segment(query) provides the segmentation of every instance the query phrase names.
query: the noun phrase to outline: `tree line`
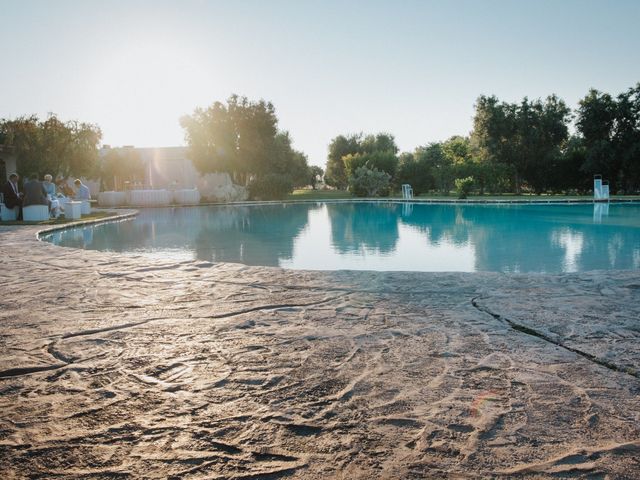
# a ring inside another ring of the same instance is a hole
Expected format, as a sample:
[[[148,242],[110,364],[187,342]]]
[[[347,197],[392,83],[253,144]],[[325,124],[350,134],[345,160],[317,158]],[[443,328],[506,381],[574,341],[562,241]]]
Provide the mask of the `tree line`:
[[[480,96],[476,102],[472,132],[467,136],[454,136],[443,142],[432,142],[415,148],[413,152],[400,152],[391,133],[337,135],[329,144],[324,180],[329,185],[362,196],[388,195],[405,183],[411,184],[415,194],[436,192],[447,195],[455,188],[461,196],[473,190],[479,193],[564,192],[586,193],[591,189],[593,174],[601,174],[609,180],[612,192],[620,194],[640,192],[640,88],[639,84],[616,96],[591,89],[574,112],[557,96],[511,103],[501,101],[495,96]],[[261,199],[282,198],[294,188],[315,184],[323,172],[319,167],[309,166],[307,156],[295,148],[290,133],[279,129],[275,108],[270,102],[233,95],[224,102],[216,102],[181,118],[190,159],[199,173],[229,172],[237,183],[248,186],[252,197]],[[104,187],[111,188],[119,181],[144,176],[144,166],[134,151],[115,149],[99,162],[98,153],[101,131],[96,125],[75,121],[63,122],[53,113],[43,120],[30,116],[0,120],[0,144],[10,147],[19,160],[20,173],[25,175],[50,173],[57,176],[83,176],[102,179]],[[576,131],[569,133],[572,120]]]
[[[34,115],[0,120],[0,144],[10,149],[18,159],[19,173],[23,176],[31,176],[36,175],[40,178],[47,173],[57,176],[67,177],[72,176],[94,176],[98,162],[98,145],[102,136],[101,130],[98,126],[73,120],[64,122],[54,114],[50,114],[43,121]]]
[[[480,96],[476,102],[472,132],[467,136],[454,136],[443,142],[433,142],[418,147],[412,152],[400,153],[393,136],[387,132],[374,135],[339,135],[332,140],[329,146],[325,178],[326,183],[340,189],[348,188],[356,194],[366,195],[372,188],[383,194],[405,183],[411,184],[416,194],[435,192],[448,195],[454,187],[459,191],[473,189],[480,193],[520,193],[524,191],[539,194],[547,192],[586,193],[591,189],[593,174],[602,174],[610,183],[612,192],[620,194],[640,192],[640,83],[615,97],[593,89],[582,99],[574,113],[558,96],[552,95],[543,100],[524,99],[518,103],[501,102],[496,96]],[[575,119],[575,134],[570,134],[570,123]],[[375,178],[370,174],[366,170],[379,174]]]
[[[292,191],[294,187],[311,185],[315,188],[316,178],[323,173],[319,167],[310,167],[306,154],[293,148],[290,133],[278,129],[278,121],[273,104],[263,100],[251,101],[245,97],[233,95],[225,103],[216,102],[207,108],[196,108],[192,114],[183,116],[180,122],[185,132],[185,136],[189,149],[189,155],[196,169],[201,173],[229,172],[237,183],[248,186],[251,197],[265,200],[283,197]]]

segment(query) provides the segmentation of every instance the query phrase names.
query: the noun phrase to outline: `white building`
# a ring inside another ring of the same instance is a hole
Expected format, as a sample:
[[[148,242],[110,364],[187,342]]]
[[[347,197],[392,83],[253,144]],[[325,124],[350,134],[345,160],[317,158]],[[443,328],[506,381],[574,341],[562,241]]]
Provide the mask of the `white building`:
[[[132,146],[119,147],[133,150],[139,155],[145,166],[144,180],[138,185],[129,185],[128,188],[179,189],[186,189],[197,188],[205,199],[225,201],[246,199],[247,193],[245,188],[233,184],[229,175],[224,173],[200,175],[187,156],[188,147],[136,148]],[[0,144],[0,179],[2,183],[6,182],[10,173],[18,171],[17,160],[10,147],[4,147]],[[89,187],[92,197],[96,198],[100,190],[100,179],[87,179],[83,178],[83,182]],[[110,145],[105,145],[99,151],[99,155],[102,159],[111,149]],[[118,189],[122,191],[126,185],[118,184]],[[74,179],[70,177],[69,183],[70,187]]]
[[[244,200],[247,196],[246,189],[233,184],[230,177],[227,173],[208,174],[202,175],[196,170],[187,155],[188,149],[183,147],[136,148],[132,146],[125,146],[121,149],[133,149],[145,164],[145,173],[143,185],[137,186],[141,188],[164,189],[186,189],[197,188],[204,198],[227,201],[234,200]],[[98,194],[99,184],[88,181],[93,196]],[[102,158],[111,150],[111,146],[105,145],[99,150],[99,154]]]

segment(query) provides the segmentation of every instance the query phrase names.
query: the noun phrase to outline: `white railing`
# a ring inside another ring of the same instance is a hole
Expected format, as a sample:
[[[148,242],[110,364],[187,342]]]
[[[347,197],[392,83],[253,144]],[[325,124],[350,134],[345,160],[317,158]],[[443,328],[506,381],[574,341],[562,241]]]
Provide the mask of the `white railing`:
[[[608,182],[603,180],[601,175],[594,175],[594,186],[593,190],[594,194],[594,201],[609,201],[610,199],[609,186]]]
[[[402,187],[402,193],[403,199],[412,199],[413,197],[413,191],[411,185],[407,184],[403,184]]]

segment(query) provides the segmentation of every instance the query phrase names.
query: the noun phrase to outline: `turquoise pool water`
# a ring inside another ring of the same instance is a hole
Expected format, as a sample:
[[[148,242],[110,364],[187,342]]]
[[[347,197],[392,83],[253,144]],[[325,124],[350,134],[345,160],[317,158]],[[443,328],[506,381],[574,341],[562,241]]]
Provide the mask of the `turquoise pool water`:
[[[55,232],[44,236],[45,240],[64,246],[145,255],[153,257],[238,263],[299,269],[335,270],[340,269],[427,271],[569,272],[602,269],[640,269],[640,204],[520,205],[446,205],[373,202],[369,203],[315,203],[248,206],[220,206],[142,210],[135,219]]]

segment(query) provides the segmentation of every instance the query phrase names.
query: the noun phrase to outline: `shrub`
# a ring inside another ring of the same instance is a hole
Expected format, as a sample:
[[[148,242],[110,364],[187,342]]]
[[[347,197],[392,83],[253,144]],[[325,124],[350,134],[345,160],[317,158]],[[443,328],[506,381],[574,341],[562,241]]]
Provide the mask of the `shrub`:
[[[375,169],[386,173],[393,177],[396,172],[398,164],[398,158],[393,151],[375,151],[371,152],[365,152],[347,155],[343,157],[343,160],[347,177],[352,176],[355,171],[360,167],[364,166],[370,169]]]
[[[459,199],[465,199],[468,195],[473,187],[474,183],[474,178],[470,176],[468,177],[455,179],[455,186],[457,194]]]
[[[392,177],[387,173],[378,170],[374,168],[370,169],[365,166],[362,166],[357,168],[349,178],[349,189],[356,196],[362,197],[389,196],[390,179]]]
[[[267,174],[254,179],[248,186],[250,199],[255,200],[279,200],[284,199],[287,195],[293,191],[293,183],[290,177],[286,175],[274,174]]]

